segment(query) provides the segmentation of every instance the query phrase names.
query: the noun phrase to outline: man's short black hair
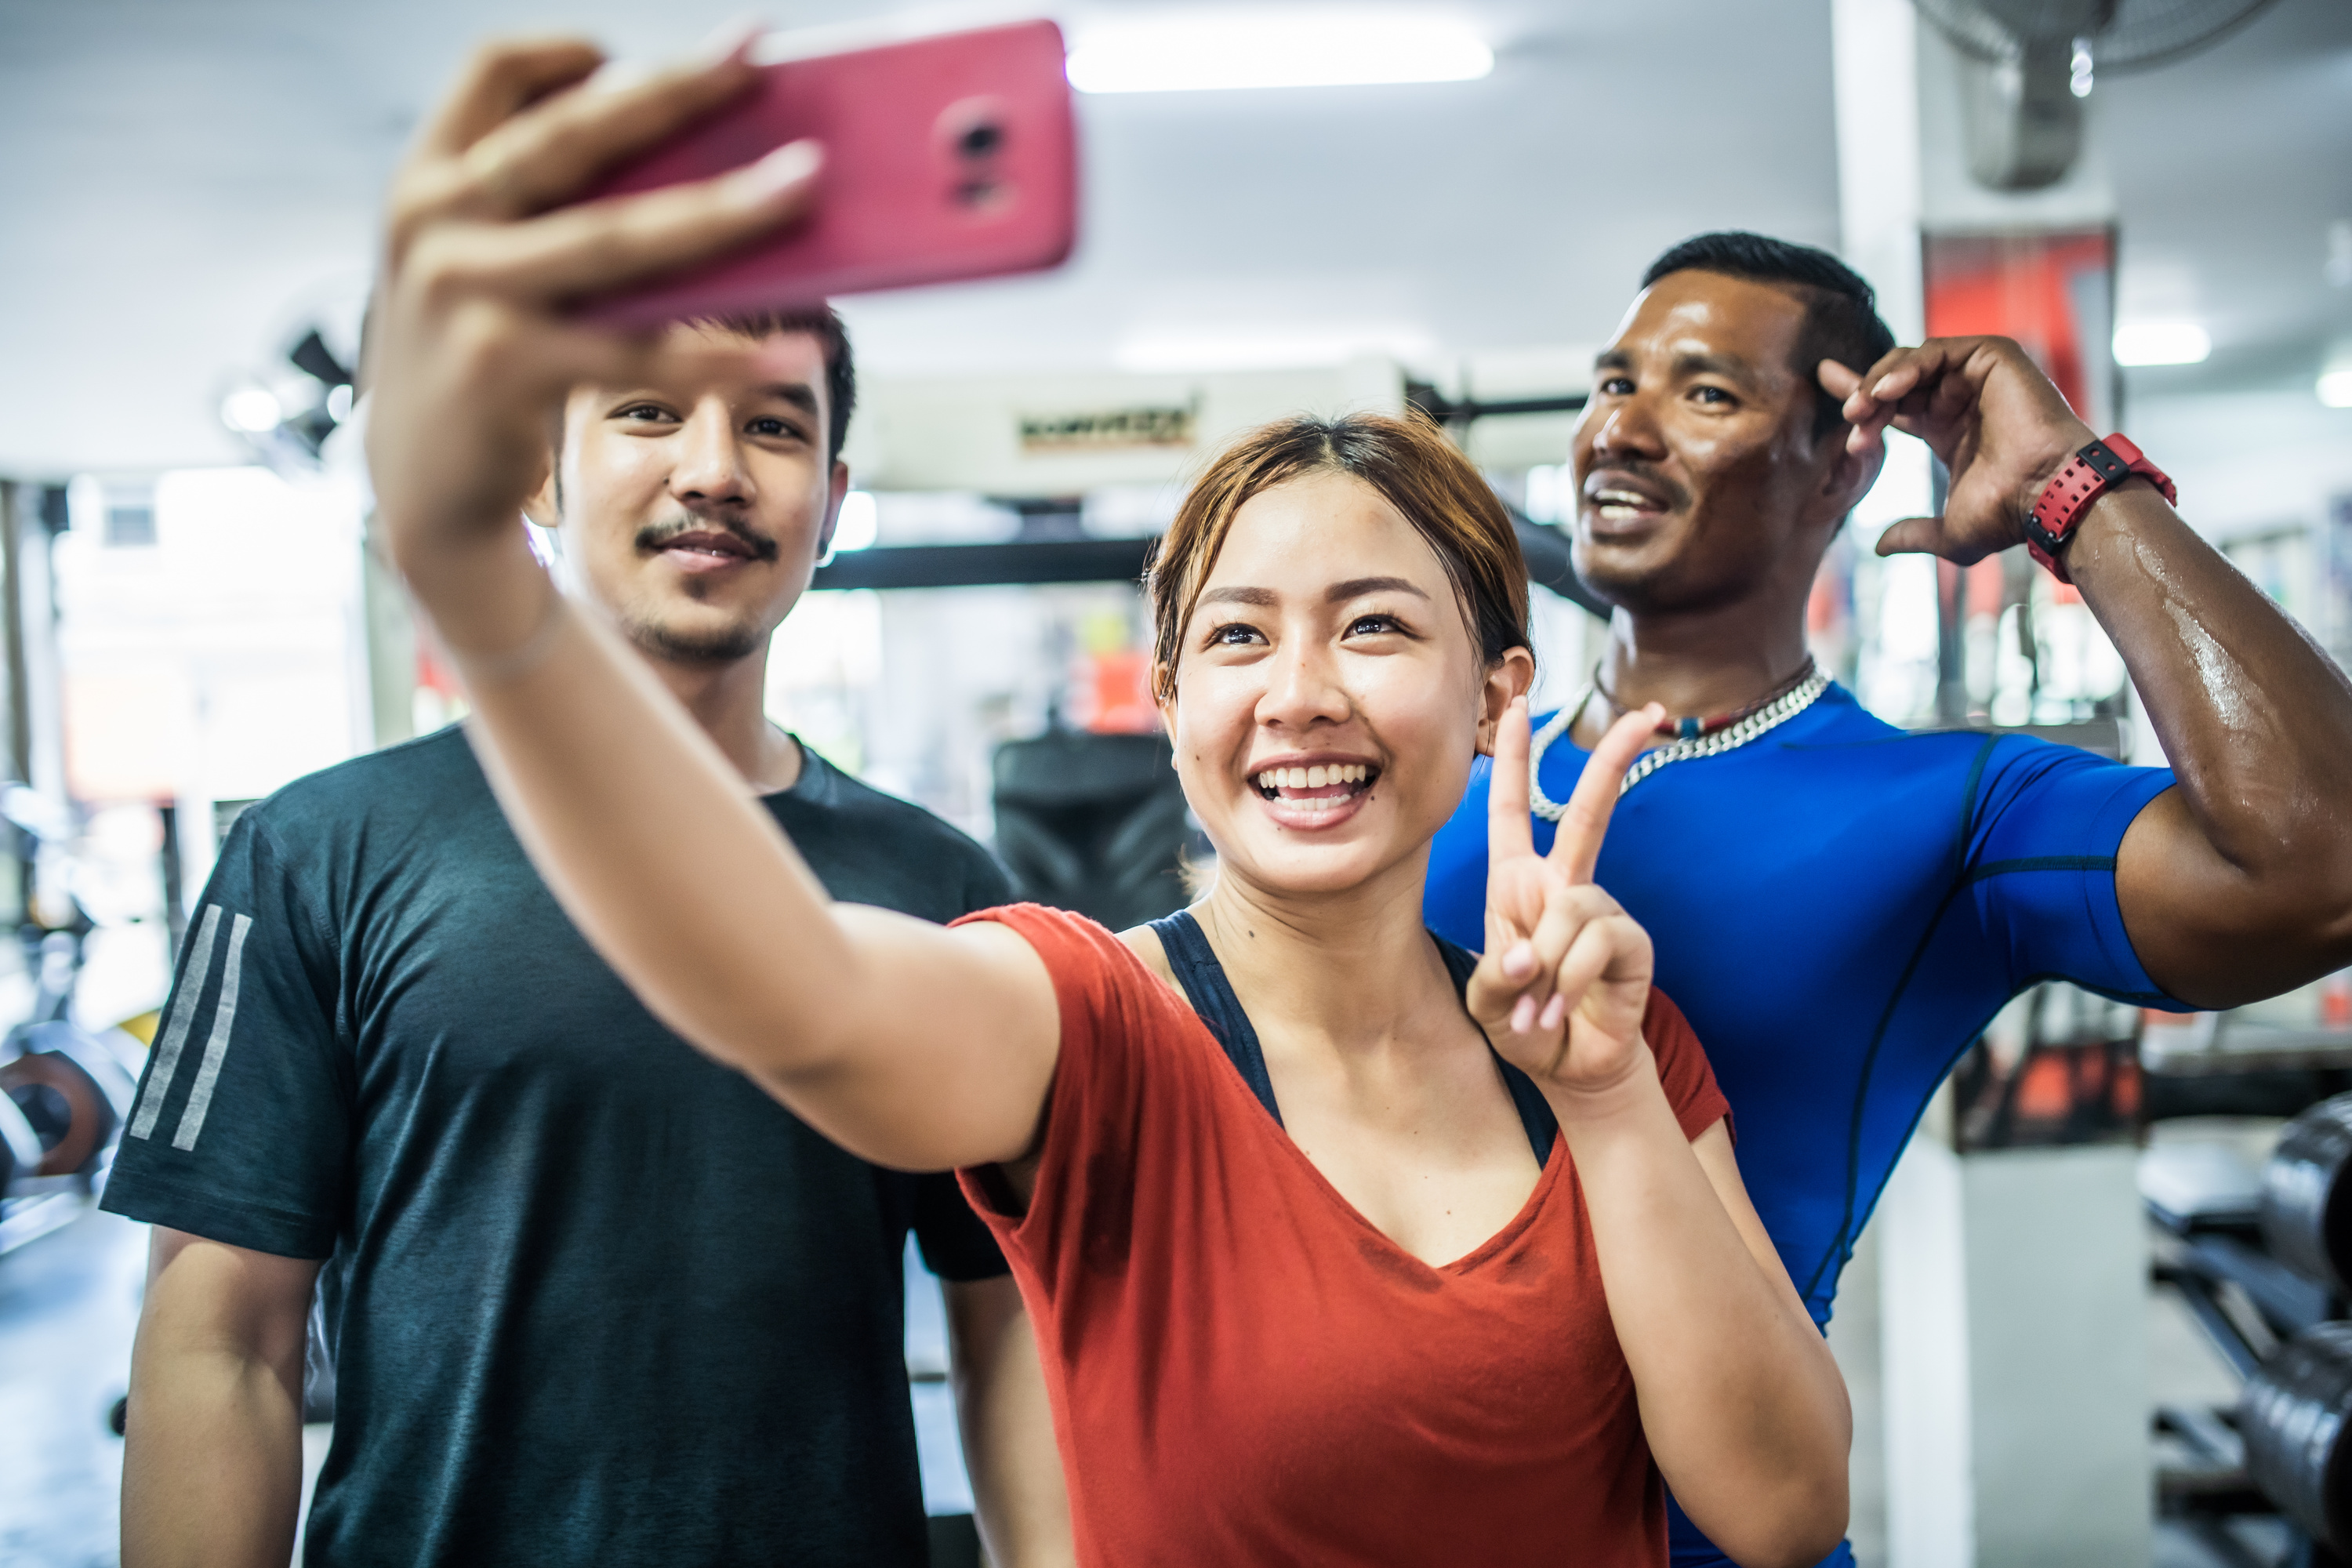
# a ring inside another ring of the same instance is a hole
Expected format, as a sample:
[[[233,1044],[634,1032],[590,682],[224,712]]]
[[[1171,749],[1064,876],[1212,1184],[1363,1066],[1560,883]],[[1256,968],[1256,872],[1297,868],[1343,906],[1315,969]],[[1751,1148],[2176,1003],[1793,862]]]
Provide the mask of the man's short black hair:
[[[845,325],[830,304],[807,308],[725,314],[698,321],[693,324],[712,327],[758,340],[782,333],[805,332],[817,339],[825,364],[828,413],[828,462],[839,460],[856,401],[856,386],[853,354]]]
[[[1797,348],[1795,368],[1801,380],[1816,387],[1817,402],[1812,435],[1816,440],[1842,421],[1841,402],[1819,387],[1816,366],[1826,358],[1863,374],[1895,346],[1895,335],[1876,312],[1873,286],[1839,259],[1824,250],[1744,231],[1717,231],[1696,236],[1674,246],[1650,265],[1641,281],[1645,289],[1671,273],[1685,270],[1704,271],[1789,289],[1804,300],[1807,320]]]

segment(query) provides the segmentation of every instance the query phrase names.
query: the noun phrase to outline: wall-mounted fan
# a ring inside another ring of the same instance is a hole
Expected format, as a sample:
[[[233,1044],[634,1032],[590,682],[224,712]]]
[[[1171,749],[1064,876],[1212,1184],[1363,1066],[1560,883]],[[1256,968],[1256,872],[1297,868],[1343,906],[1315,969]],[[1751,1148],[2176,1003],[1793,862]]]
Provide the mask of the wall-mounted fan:
[[[1919,13],[1950,41],[1960,57],[1963,116],[1971,175],[1989,188],[2035,190],[2061,179],[2080,152],[2081,105],[2097,72],[2123,72],[2163,66],[2197,52],[2246,24],[2272,0],[1913,0]]]
[[[221,404],[222,421],[248,443],[257,456],[273,468],[288,473],[316,470],[324,439],[351,414],[354,393],[355,372],[342,363],[327,343],[318,325],[307,325],[301,336],[261,371],[233,373]]]

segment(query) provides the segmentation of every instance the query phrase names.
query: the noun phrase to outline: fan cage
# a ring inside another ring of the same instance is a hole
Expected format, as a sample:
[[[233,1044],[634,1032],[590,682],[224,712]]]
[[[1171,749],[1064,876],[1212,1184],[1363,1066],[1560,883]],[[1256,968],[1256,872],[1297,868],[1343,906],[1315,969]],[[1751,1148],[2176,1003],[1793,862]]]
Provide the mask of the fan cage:
[[[2036,5],[2033,0],[1993,0],[2001,16],[1973,0],[1913,0],[1917,11],[1964,56],[1993,63],[2014,62],[2032,42],[2086,42],[2096,70],[2120,74],[2158,68],[2189,56],[2240,29],[2272,5],[2274,0],[2116,0],[2106,21],[2084,28],[2079,22],[2082,6],[2064,3]]]

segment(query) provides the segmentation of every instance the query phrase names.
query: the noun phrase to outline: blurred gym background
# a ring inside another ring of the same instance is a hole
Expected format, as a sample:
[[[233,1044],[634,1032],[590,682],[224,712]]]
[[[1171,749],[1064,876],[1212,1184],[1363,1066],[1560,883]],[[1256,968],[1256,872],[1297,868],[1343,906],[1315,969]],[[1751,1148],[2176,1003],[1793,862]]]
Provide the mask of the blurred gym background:
[[[2188,513],[2341,661],[2352,654],[2352,7],[2335,0],[1440,0],[1423,5],[1091,3],[1055,7],[1074,44],[1087,181],[1081,249],[1051,276],[844,301],[866,391],[846,452],[856,479],[833,560],[777,639],[770,710],[829,759],[991,842],[1029,893],[1124,924],[1175,907],[1195,840],[1148,700],[1138,573],[1191,468],[1237,428],[1297,408],[1422,407],[1445,422],[1519,515],[1533,576],[1543,706],[1580,684],[1601,635],[1561,538],[1569,436],[1604,342],[1650,258],[1696,230],[1745,226],[1837,249],[1874,280],[1897,333],[2001,331],[2025,342],[2095,426],[2126,428],[2177,477]],[[298,0],[0,0],[0,626],[6,649],[0,868],[0,1560],[31,1566],[113,1563],[121,1397],[144,1237],[91,1207],[184,921],[234,815],[301,773],[458,719],[463,703],[367,542],[366,487],[345,421],[382,185],[420,113],[485,32],[565,26],[640,58],[678,51],[736,9],[731,0],[311,4]],[[2352,1331],[2340,1326],[2351,1281],[2352,989],[2352,973],[2231,1015],[2153,1019],[2053,984],[2004,1011],[1936,1106],[1848,1274],[1832,1336],[1856,1399],[1854,1543],[1864,1564],[2313,1564],[2352,1548]],[[1822,570],[1810,616],[1817,658],[1887,720],[1915,727],[2027,728],[2140,763],[2163,760],[2115,651],[2077,598],[2014,552],[1968,570],[1869,553],[1878,529],[1933,503],[1927,454],[1901,438],[1887,472]],[[917,1270],[908,1366],[934,1513],[966,1512],[934,1290]],[[781,2],[776,26],[950,26],[1012,16],[1020,6]]]

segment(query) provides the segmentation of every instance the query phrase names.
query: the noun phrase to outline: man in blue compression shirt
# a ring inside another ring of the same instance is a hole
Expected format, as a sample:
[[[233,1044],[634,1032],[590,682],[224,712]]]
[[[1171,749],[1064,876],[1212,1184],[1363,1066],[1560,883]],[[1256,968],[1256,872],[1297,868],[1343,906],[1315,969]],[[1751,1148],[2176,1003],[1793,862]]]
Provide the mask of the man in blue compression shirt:
[[[1822,552],[1878,472],[1887,425],[1927,439],[1952,473],[1945,513],[1890,527],[1879,552],[1928,551],[1963,565],[2024,541],[2024,519],[2094,437],[2020,349],[2002,339],[1940,340],[1898,351],[1865,283],[1827,253],[1750,235],[1717,233],[1663,255],[1607,349],[1574,441],[1576,569],[1613,608],[1610,641],[1587,694],[1539,727],[1535,760],[1538,847],[1549,843],[1546,805],[1567,799],[1591,743],[1618,713],[1657,700],[1672,716],[1620,799],[1598,879],[1654,936],[1658,982],[1688,1014],[1732,1105],[1749,1194],[1816,1321],[1827,1323],[1841,1268],[1932,1091],[1997,1008],[2033,981],[2059,977],[2129,1003],[2214,1009],[2280,992],[2352,961],[2352,685],[2280,611],[2181,521],[2151,479],[2131,473],[2097,493],[2053,552],[2124,657],[2174,769],[2135,769],[2026,737],[1895,731],[1811,667],[1803,612]],[[1435,930],[1472,947],[1482,942],[1487,783],[1482,766],[1461,809],[1435,842],[1425,910]],[[1675,1563],[1724,1561],[1675,1513]]]

